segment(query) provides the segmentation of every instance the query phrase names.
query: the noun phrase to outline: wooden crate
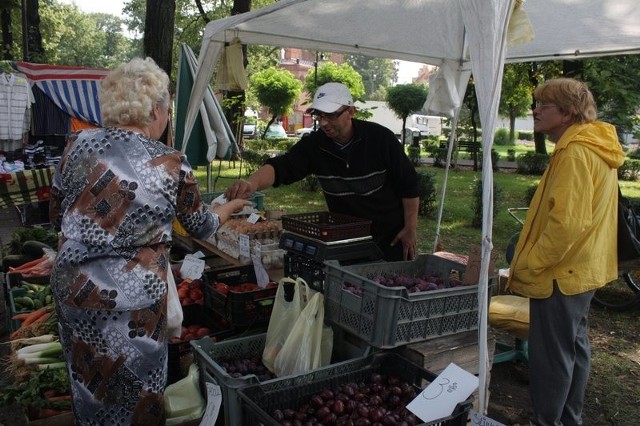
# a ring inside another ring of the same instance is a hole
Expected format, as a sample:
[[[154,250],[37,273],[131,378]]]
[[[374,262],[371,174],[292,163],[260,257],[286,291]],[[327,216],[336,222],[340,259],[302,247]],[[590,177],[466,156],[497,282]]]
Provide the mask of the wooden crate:
[[[433,339],[400,347],[395,349],[399,354],[435,374],[440,374],[451,362],[472,374],[479,375],[479,355],[478,334],[477,330],[473,330]],[[487,347],[489,352],[488,357],[490,365],[494,355],[496,339],[492,332],[488,330]],[[479,393],[477,389],[473,394],[474,398],[473,406],[476,411],[479,407]]]

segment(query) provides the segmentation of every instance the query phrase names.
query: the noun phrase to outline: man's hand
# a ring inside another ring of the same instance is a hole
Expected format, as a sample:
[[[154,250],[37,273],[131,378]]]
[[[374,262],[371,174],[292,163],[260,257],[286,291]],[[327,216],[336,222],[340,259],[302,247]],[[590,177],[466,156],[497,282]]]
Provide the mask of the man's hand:
[[[250,182],[246,180],[238,180],[226,189],[225,194],[227,200],[233,200],[238,198],[243,199],[248,199],[255,190]]]
[[[401,242],[403,249],[403,260],[411,260],[415,259],[416,255],[416,251],[417,233],[415,228],[409,228],[405,227],[399,232],[391,243],[391,246],[395,246],[396,243]]]

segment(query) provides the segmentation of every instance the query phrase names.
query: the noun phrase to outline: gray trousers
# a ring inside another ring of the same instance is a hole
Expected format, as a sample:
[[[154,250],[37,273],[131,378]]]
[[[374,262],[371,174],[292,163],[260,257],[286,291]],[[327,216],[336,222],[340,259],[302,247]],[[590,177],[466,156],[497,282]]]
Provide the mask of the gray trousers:
[[[588,335],[588,314],[594,291],[570,296],[562,295],[554,281],[553,295],[546,299],[530,299],[530,320],[528,346],[529,353],[530,389],[533,411],[533,423],[539,426],[582,426],[582,412],[591,363],[591,353]]]

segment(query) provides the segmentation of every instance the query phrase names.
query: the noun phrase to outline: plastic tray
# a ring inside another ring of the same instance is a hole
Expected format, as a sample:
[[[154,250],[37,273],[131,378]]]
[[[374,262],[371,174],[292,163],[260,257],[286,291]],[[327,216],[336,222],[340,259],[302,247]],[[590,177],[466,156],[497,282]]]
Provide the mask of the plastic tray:
[[[325,211],[315,212],[286,215],[282,216],[282,221],[283,229],[295,233],[327,242],[332,241],[336,241],[353,238],[365,237],[371,235],[371,221],[351,216]]]
[[[261,211],[265,211],[264,202],[264,194],[260,192],[253,192],[248,199],[254,203],[256,208]],[[210,204],[213,200],[225,192],[221,191],[217,192],[203,193],[201,195],[201,199],[203,203]]]
[[[255,271],[253,265],[237,267],[205,272],[204,276],[205,288],[205,305],[211,308],[225,319],[232,327],[243,328],[268,324],[271,314],[277,288],[275,287],[241,293],[230,291],[225,295],[215,290],[213,286],[216,282],[222,282],[231,287],[247,282],[256,283]]]
[[[21,287],[21,281],[25,281],[30,283],[39,284],[50,284],[50,275],[42,276],[24,276],[18,272],[8,272],[6,275],[6,280],[8,288],[17,288]]]
[[[409,294],[405,287],[388,287],[375,283],[371,279],[378,276],[402,272],[412,276],[421,275],[427,273],[440,275],[447,283],[451,271],[456,270],[462,275],[465,269],[465,265],[433,255],[425,254],[413,261],[363,264],[347,266],[341,266],[335,261],[325,261],[325,279],[324,284],[325,306],[325,320],[347,330],[376,348],[390,348],[469,330],[478,329],[478,285],[456,287]],[[362,295],[357,295],[343,288],[345,283],[362,290]]]
[[[195,324],[199,324],[209,328],[212,332],[204,339],[214,339],[218,341],[231,337],[237,333],[231,328],[225,328],[221,323],[220,318],[216,318],[212,311],[199,304],[192,304],[183,307],[183,326],[189,326]],[[192,353],[192,348],[189,341],[181,341],[168,344],[168,382],[170,384],[186,376],[188,369],[193,360]]]
[[[397,376],[420,389],[424,388],[435,379],[436,375],[410,362],[396,353],[387,351],[377,353],[365,358],[361,358],[334,365],[305,374],[278,379],[272,381],[251,385],[238,390],[244,416],[244,424],[280,425],[277,421],[271,417],[270,413],[277,408],[282,409],[288,408],[296,409],[309,400],[311,396],[326,389],[334,389],[348,382],[359,382],[367,379],[373,373],[392,374]],[[468,415],[472,405],[473,397],[469,397],[466,401],[457,405],[452,415],[428,424],[430,425],[453,426],[463,426],[467,424]]]

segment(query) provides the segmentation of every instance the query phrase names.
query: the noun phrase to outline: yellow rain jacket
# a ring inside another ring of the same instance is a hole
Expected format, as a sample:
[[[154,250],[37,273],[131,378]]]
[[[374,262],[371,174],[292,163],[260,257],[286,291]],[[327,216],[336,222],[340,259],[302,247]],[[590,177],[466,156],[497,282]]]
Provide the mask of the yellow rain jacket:
[[[613,125],[601,122],[575,124],[568,128],[557,143],[549,163],[530,205],[523,229],[520,235],[510,269],[510,275],[507,288],[515,293],[532,298],[548,298],[553,292],[553,279],[557,280],[560,291],[566,295],[579,294],[599,288],[617,277],[617,168],[623,164],[624,156]]]

